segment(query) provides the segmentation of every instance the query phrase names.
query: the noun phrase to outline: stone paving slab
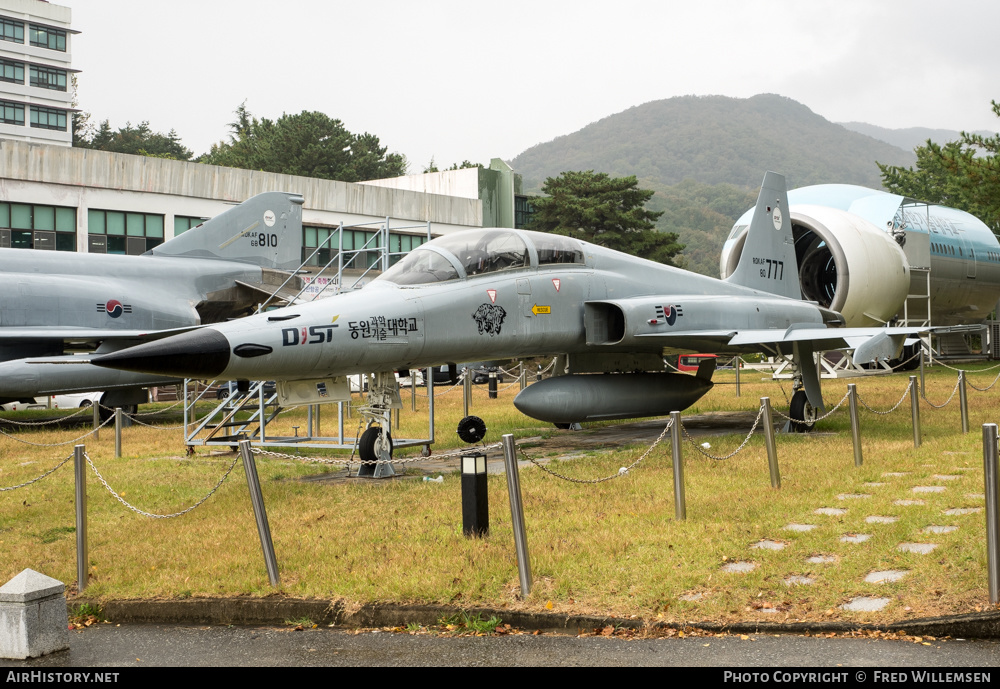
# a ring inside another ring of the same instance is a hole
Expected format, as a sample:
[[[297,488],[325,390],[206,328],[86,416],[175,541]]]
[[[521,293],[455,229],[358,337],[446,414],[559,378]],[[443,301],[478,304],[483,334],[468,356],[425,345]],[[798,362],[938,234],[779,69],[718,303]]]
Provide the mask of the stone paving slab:
[[[848,510],[844,508],[834,508],[822,507],[824,508],[819,508],[813,513],[817,514],[831,516],[841,516],[847,514]]]
[[[786,547],[785,543],[768,539],[766,539],[753,544],[750,548],[780,551]]]
[[[792,523],[785,526],[784,529],[789,531],[800,532],[807,532],[817,528],[817,525],[811,524],[806,524]]]
[[[939,534],[945,534],[953,532],[959,528],[955,526],[929,525],[921,531],[924,533]]]
[[[901,551],[918,554],[928,554],[934,550],[937,546],[937,544],[927,543],[902,543],[896,548]]]
[[[757,567],[756,563],[741,561],[726,563],[721,569],[725,572],[736,573],[745,573],[751,571]]]
[[[840,608],[846,611],[859,612],[873,612],[881,610],[891,602],[891,598],[875,597],[866,596],[864,597],[857,597],[846,603],[841,605]]]
[[[805,585],[811,585],[815,583],[815,579],[813,577],[798,575],[792,575],[787,577],[783,580],[786,586]]]
[[[951,508],[943,511],[943,514],[950,516],[959,516],[972,514],[977,513],[982,511],[982,508],[978,507],[973,507],[971,508]]]
[[[846,534],[840,537],[840,541],[850,543],[862,543],[868,541],[872,536],[868,534]]]
[[[899,570],[886,570],[882,571],[877,571],[869,573],[864,580],[867,583],[872,583],[876,584],[883,583],[889,583],[898,581],[905,577],[908,573],[907,571]]]
[[[888,524],[896,522],[899,518],[895,516],[884,516],[872,515],[865,518],[866,523],[875,523]]]

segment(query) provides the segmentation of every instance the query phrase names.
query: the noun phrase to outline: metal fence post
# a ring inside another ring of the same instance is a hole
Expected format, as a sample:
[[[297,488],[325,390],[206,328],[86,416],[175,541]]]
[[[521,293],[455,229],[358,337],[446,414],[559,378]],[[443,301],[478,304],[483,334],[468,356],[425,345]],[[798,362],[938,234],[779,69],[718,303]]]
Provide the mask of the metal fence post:
[[[92,406],[93,418],[93,428],[94,430],[93,437],[95,441],[99,440],[99,429],[101,424],[100,419],[100,405],[99,401],[95,401]]]
[[[923,344],[921,341],[920,348],[920,366],[919,371],[920,387],[921,391],[925,391],[925,383],[924,366],[925,360]]]
[[[676,411],[670,413],[671,425],[671,439],[675,508],[675,519],[680,520],[686,520],[686,500],[684,478],[683,473],[681,417],[680,412]]]
[[[472,369],[467,367],[464,371],[463,386],[463,406],[464,412],[463,417],[467,417],[470,413],[473,376]]]
[[[119,459],[122,455],[122,440],[121,436],[122,430],[122,411],[121,407],[115,407],[115,457]]]
[[[863,465],[863,459],[860,435],[860,426],[858,409],[856,384],[852,383],[848,385],[850,417],[852,440],[854,452],[854,462],[855,466],[859,467]]]
[[[250,448],[250,441],[245,439],[239,442],[240,453],[247,480],[253,509],[270,582],[273,587],[277,587],[280,582],[274,549],[254,458]]]
[[[74,447],[75,502],[78,592],[83,592],[89,582],[89,558],[87,532],[86,475],[85,446],[81,444]]]
[[[528,549],[525,532],[523,508],[522,504],[517,461],[513,435],[506,434],[502,436],[502,442],[514,537],[521,593],[521,599],[526,598],[530,593],[532,582]]]
[[[762,408],[764,430],[766,443],[771,484],[773,488],[780,488],[781,484],[780,473],[777,460],[773,420],[769,397],[763,397],[760,399]]]
[[[969,433],[969,425],[968,408],[966,384],[965,375],[965,371],[959,371],[959,396],[961,416],[961,426],[963,435]]]
[[[736,397],[741,397],[740,382],[740,370],[742,362],[740,356],[737,356],[734,361],[735,366],[736,384],[735,388],[736,390]]]
[[[984,480],[986,509],[988,583],[990,603],[996,605],[1000,600],[1000,510],[998,510],[998,424],[984,424],[982,428],[983,440]]]
[[[415,385],[417,370],[410,369],[409,373],[411,382],[411,412],[416,412],[416,383]]]
[[[915,449],[920,447],[921,443],[920,421],[919,414],[919,396],[917,376],[910,376],[911,413],[913,429],[913,441]]]

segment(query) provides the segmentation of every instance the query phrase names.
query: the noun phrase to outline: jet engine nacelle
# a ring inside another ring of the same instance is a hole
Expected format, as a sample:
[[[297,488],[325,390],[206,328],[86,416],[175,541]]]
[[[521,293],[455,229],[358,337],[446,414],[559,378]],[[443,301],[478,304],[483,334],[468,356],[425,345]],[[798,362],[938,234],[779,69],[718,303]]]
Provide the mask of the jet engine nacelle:
[[[855,327],[885,324],[901,310],[910,287],[910,270],[905,254],[890,234],[858,216],[838,209],[815,205],[793,205],[790,210],[802,298],[843,314],[846,326]],[[726,277],[734,271],[741,255],[746,236],[746,228],[734,232],[724,246],[720,262],[722,277]]]

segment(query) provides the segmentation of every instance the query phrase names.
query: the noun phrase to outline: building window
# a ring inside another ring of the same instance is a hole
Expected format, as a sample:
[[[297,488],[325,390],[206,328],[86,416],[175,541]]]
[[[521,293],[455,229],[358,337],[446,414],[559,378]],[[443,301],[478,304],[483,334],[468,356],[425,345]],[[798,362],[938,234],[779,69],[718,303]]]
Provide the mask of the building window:
[[[32,46],[40,47],[65,52],[66,50],[66,32],[62,30],[30,24],[29,39]],[[23,42],[23,25],[22,28],[22,37],[20,42]]]
[[[67,91],[67,72],[63,70],[32,65],[30,67],[30,85],[38,87],[62,91]],[[22,68],[22,77],[21,81],[23,82],[23,65]]]
[[[24,63],[0,59],[0,80],[13,83],[24,83]]]
[[[15,248],[21,248],[66,251],[76,251],[76,208],[0,202],[0,233],[5,240],[9,235],[9,244],[6,240],[2,244]]]
[[[375,265],[379,258],[380,239],[377,232],[347,229],[343,230],[344,267],[363,270]],[[330,264],[331,268],[336,268],[339,242],[336,228],[310,227],[306,225],[303,229],[304,236],[303,247],[303,261],[308,260],[307,265],[321,267]],[[399,254],[408,252],[428,241],[426,236],[389,233],[389,251],[398,255],[390,256],[390,265],[394,264],[403,257]],[[307,258],[321,245],[320,250],[311,259]]]
[[[140,255],[163,243],[164,231],[164,215],[90,209],[88,213],[88,231],[91,248],[101,245],[100,239],[105,237],[104,252],[111,254]]]
[[[523,229],[527,227],[535,210],[530,202],[529,197],[517,195],[515,197],[515,206],[514,227],[517,229]]]
[[[63,110],[34,106],[30,106],[31,127],[64,131],[67,131],[67,112]]]
[[[22,104],[6,101],[0,101],[0,122],[7,124],[24,125],[25,123],[24,105]]]
[[[18,22],[0,17],[0,40],[10,41],[24,44],[24,23]]]
[[[186,231],[203,223],[207,218],[190,217],[186,216],[174,216],[174,237],[178,236]]]

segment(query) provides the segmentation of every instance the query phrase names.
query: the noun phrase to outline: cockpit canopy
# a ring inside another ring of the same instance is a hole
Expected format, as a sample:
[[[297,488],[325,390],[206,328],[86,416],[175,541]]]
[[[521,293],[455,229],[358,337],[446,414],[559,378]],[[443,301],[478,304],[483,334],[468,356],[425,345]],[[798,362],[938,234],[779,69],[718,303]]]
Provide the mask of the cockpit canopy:
[[[485,229],[459,232],[437,238],[415,249],[376,279],[402,285],[425,284],[552,264],[584,264],[583,246],[579,241],[559,235],[534,232],[521,232],[508,229]]]

